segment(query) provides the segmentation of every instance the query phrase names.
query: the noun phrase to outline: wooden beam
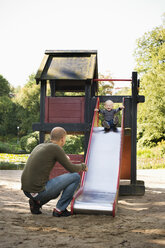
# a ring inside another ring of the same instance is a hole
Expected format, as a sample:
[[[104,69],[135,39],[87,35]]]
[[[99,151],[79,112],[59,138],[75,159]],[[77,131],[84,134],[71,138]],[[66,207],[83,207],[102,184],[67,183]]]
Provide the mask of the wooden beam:
[[[47,62],[49,56],[47,55],[45,55],[38,70],[36,75],[35,78],[37,82],[38,85],[40,79],[45,66]]]
[[[83,123],[43,123],[45,124],[39,123],[33,123],[32,128],[33,126],[33,131],[40,131],[40,132],[42,131],[46,133],[46,132],[50,132],[54,127],[62,127],[68,132],[81,132],[90,131],[90,126]]]
[[[109,96],[98,96],[100,100],[100,102],[105,102],[107,100],[111,100],[115,103],[121,103],[123,100],[123,98],[131,98],[131,96],[129,95],[125,95],[121,96],[117,95],[113,96],[115,95],[111,96],[113,95]],[[145,97],[143,96],[138,96],[138,100],[139,104],[141,102],[145,102]],[[94,99],[93,97],[92,100]]]
[[[47,50],[46,49],[45,54],[49,55],[62,54],[97,54],[97,50]]]

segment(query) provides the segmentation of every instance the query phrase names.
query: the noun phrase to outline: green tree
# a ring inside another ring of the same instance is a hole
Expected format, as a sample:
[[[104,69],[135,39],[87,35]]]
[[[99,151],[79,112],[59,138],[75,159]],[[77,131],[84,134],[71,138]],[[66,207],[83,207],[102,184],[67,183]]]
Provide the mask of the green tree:
[[[9,95],[10,91],[10,85],[8,81],[1,75],[0,76],[0,97],[5,95]]]
[[[11,134],[16,135],[17,133],[17,122],[18,124],[17,117],[17,106],[12,100],[13,94],[10,93],[13,91],[8,81],[1,75],[0,76],[0,85],[1,89],[0,94],[0,135],[4,137],[5,140],[6,135]]]
[[[29,76],[29,79],[26,85],[17,92],[15,99],[15,104],[16,102],[19,106],[18,117],[19,121],[20,131],[21,136],[29,133],[32,132],[32,124],[33,122],[37,122],[39,121],[40,107],[40,102],[39,104],[40,98],[40,88],[37,84],[36,86],[35,77],[34,79],[35,75],[33,74]]]
[[[140,94],[145,95],[145,103],[139,105],[138,124],[138,134],[139,144],[148,146],[152,146],[156,144],[163,139],[165,139],[165,76],[165,30],[162,24],[162,26],[154,28],[151,32],[145,33],[137,42],[137,48],[135,54],[137,64],[136,69],[141,75],[141,83]]]

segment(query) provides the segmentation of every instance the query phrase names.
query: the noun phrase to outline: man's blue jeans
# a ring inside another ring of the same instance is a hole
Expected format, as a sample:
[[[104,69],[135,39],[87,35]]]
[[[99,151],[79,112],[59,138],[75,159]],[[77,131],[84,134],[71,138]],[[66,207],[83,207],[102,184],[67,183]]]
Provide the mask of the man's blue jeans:
[[[50,200],[55,199],[59,196],[62,191],[62,194],[56,206],[59,210],[64,211],[70,203],[73,197],[73,195],[75,191],[78,187],[80,182],[80,175],[77,173],[68,173],[61,175],[52,179],[48,181],[45,187],[45,190],[41,192],[40,191],[36,197],[32,197],[30,193],[26,192],[23,193],[28,197],[36,201],[40,201],[40,204],[43,205],[50,201]]]

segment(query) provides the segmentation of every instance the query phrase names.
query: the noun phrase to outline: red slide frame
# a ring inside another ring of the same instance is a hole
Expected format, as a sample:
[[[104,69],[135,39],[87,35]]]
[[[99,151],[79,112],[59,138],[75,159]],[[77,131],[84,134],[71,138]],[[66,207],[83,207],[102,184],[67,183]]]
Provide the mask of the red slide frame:
[[[118,174],[117,183],[116,197],[114,201],[113,206],[112,216],[115,217],[115,214],[117,206],[117,202],[119,190],[120,175],[121,169],[122,154],[123,150],[123,146],[124,128],[124,114],[122,114],[121,131],[121,140],[120,155],[120,159],[119,164],[120,162]],[[92,136],[94,126],[98,126],[99,116],[98,112],[96,110],[94,113],[91,130],[90,135],[87,152],[85,160],[85,162],[88,166],[88,160],[90,148]],[[76,198],[81,195],[83,191],[84,183],[85,173],[87,172],[83,172],[81,180],[81,182],[79,190],[74,194],[71,204],[71,212],[73,215],[73,209],[74,203]],[[99,108],[99,102],[100,104],[99,98],[98,96],[96,104],[96,108]],[[123,99],[123,103],[124,105],[124,101]]]

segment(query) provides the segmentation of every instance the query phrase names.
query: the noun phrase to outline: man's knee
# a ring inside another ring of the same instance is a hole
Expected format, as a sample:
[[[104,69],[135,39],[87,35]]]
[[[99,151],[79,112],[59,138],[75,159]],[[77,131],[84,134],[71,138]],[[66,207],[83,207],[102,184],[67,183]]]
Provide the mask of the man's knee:
[[[80,182],[81,177],[80,176],[76,171],[75,173],[73,173],[75,181]]]

